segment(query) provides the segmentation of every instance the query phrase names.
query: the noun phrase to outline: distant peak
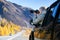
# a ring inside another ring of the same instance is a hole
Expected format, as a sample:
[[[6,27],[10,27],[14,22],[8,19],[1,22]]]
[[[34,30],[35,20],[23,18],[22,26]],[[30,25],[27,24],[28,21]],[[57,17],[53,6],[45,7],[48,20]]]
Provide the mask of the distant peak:
[[[0,0],[0,1],[4,1],[5,0]]]
[[[5,2],[7,0],[0,0],[0,2]]]
[[[7,4],[6,1],[7,0],[0,0],[0,2],[5,3],[3,4]]]

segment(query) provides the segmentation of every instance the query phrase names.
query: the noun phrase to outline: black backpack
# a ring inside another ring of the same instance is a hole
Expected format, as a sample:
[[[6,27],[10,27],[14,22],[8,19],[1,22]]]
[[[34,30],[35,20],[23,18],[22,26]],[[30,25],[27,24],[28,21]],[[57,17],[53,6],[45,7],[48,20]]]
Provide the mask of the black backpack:
[[[60,20],[59,16],[60,18],[60,1],[55,1],[57,2],[54,2],[51,6],[47,8],[47,12],[43,21],[43,23],[41,27],[46,27],[48,24],[50,28],[51,26],[51,40],[54,40],[54,32],[56,29],[55,28],[57,27],[58,28],[60,27],[56,26],[57,24],[57,23],[60,24],[60,21],[57,20]],[[57,35],[59,35],[58,40],[60,39],[59,37],[60,37],[59,33],[60,33],[60,31]],[[51,9],[54,8],[54,9],[51,13]],[[52,24],[50,26],[49,24],[52,22]],[[53,16],[53,14],[54,14],[54,15]],[[57,30],[58,30],[59,29],[57,29]],[[59,26],[60,26],[60,25],[59,25]]]
[[[54,20],[53,16],[52,15],[52,10],[51,9],[55,7],[59,2],[60,1],[55,1],[57,2],[54,2],[51,6],[47,8],[47,12],[44,18],[42,25],[42,27],[45,26],[47,26],[50,22]]]

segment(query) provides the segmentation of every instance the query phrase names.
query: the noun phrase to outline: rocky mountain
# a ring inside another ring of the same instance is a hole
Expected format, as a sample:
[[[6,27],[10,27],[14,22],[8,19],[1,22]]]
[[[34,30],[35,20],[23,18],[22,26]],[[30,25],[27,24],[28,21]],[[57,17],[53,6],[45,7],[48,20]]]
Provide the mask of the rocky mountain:
[[[0,0],[0,16],[3,18],[8,19],[6,20],[11,21],[16,24],[22,26],[26,26],[26,23],[30,25],[29,22],[30,18],[31,19],[30,15],[32,15],[30,12],[31,8],[20,6],[22,5],[18,5],[14,3],[4,0]]]

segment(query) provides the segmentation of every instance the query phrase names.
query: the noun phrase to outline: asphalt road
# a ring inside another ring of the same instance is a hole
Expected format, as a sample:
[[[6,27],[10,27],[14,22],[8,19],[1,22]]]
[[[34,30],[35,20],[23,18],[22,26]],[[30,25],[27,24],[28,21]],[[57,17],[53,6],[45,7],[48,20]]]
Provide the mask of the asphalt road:
[[[10,38],[9,40],[29,40],[29,37],[22,36],[24,35],[22,34],[26,31],[24,29],[22,32],[18,33]],[[36,39],[35,37],[35,40],[42,40],[40,39]]]

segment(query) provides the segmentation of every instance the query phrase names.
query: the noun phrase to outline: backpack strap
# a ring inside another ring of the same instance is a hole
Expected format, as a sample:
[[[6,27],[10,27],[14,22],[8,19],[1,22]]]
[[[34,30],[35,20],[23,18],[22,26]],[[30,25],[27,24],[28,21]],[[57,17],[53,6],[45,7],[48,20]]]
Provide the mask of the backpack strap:
[[[58,2],[59,4],[59,0],[55,2],[50,6],[50,8],[54,8],[57,4]]]

